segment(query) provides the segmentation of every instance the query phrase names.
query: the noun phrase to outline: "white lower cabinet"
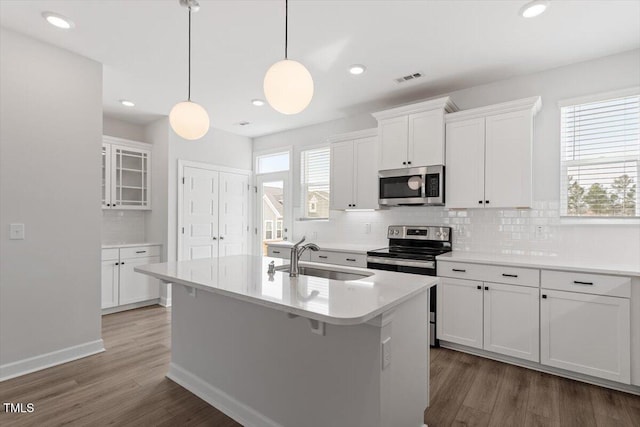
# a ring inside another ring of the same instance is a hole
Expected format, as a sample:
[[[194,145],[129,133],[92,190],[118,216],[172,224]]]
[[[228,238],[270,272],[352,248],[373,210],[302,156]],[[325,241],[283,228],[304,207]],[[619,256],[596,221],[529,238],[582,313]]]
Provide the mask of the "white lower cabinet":
[[[101,309],[111,309],[130,304],[153,300],[159,298],[160,289],[158,280],[133,271],[136,266],[160,262],[160,246],[146,246],[142,247],[113,248],[103,249],[102,254],[101,295]]]
[[[437,334],[439,339],[467,346],[534,361],[539,361],[538,321],[538,288],[461,279],[442,278],[437,291]]]
[[[155,257],[129,259],[125,259],[121,261],[120,270],[120,282],[119,305],[124,305],[159,298],[159,287],[157,279],[135,272],[133,267],[160,262],[160,257]]]
[[[537,362],[539,361],[539,288],[484,282],[484,350],[490,351],[510,356]]]
[[[627,384],[630,384],[630,300],[625,298],[543,289],[541,293],[541,363],[547,365]]]
[[[477,348],[483,348],[483,293],[482,282],[464,279],[442,278],[437,289],[436,317],[437,321],[437,335],[439,339]]]
[[[102,309],[114,307],[118,305],[119,291],[118,283],[119,279],[119,263],[117,259],[112,260],[102,261],[101,276],[101,307]]]

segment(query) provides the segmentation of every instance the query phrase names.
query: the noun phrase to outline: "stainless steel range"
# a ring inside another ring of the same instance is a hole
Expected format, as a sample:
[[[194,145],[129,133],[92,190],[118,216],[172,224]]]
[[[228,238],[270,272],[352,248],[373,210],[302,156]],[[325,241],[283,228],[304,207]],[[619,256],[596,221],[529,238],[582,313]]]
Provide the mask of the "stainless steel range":
[[[436,256],[451,251],[451,228],[435,226],[389,226],[388,230],[389,246],[387,247],[367,252],[367,268],[433,276],[437,276],[437,267]],[[438,341],[436,335],[436,301],[437,287],[432,287],[430,298],[430,310],[431,346],[438,346]]]

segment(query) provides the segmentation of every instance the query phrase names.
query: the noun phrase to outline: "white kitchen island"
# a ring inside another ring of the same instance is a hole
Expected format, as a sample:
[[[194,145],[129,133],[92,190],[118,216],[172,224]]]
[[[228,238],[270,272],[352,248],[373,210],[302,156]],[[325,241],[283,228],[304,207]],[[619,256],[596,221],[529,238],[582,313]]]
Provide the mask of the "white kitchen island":
[[[274,261],[276,266],[288,263],[284,260],[243,255],[210,259],[156,264],[136,267],[136,271],[173,284],[172,329],[172,357],[168,377],[247,427],[251,426],[330,427],[421,427],[428,402],[429,364],[428,289],[437,283],[438,278],[375,270],[334,267],[341,271],[368,274],[363,279],[343,281],[303,275],[293,279],[284,271],[268,275],[268,263]],[[333,266],[308,263],[301,264],[330,270]]]

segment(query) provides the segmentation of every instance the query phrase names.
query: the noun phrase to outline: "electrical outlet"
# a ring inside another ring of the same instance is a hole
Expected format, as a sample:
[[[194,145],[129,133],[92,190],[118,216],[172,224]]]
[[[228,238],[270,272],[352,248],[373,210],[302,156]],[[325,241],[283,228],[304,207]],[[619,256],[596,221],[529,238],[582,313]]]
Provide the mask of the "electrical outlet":
[[[364,230],[365,234],[370,234],[371,232],[371,223],[365,223],[364,226]]]
[[[315,240],[313,241],[317,240],[318,235],[317,231],[313,231],[312,234],[312,240]]]
[[[388,367],[391,363],[392,348],[391,347],[391,337],[387,337],[382,343],[382,368],[383,370]]]
[[[24,240],[25,238],[25,224],[15,223],[14,224],[10,224],[10,237],[8,237],[12,240]]]
[[[539,225],[535,227],[535,237],[539,239],[542,238],[543,234],[543,226]]]

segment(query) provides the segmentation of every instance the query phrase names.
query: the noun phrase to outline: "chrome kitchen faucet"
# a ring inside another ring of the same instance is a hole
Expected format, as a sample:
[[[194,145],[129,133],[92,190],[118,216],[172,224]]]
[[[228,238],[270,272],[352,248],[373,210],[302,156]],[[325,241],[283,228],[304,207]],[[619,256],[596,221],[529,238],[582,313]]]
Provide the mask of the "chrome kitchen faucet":
[[[291,250],[290,261],[290,270],[289,277],[298,277],[298,265],[299,259],[306,249],[309,249],[313,251],[319,251],[320,249],[317,245],[313,243],[309,243],[301,247],[298,246],[306,240],[306,235],[300,241],[293,245]]]

